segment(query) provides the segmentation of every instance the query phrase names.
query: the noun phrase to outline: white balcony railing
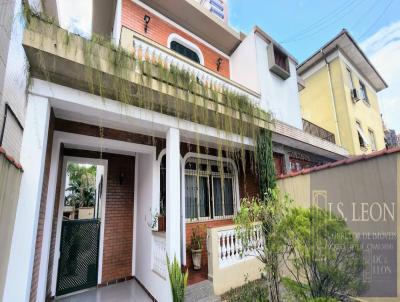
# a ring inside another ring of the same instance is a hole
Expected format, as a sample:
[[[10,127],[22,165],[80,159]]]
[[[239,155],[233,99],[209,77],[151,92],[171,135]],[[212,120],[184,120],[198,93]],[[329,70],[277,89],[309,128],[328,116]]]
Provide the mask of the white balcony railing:
[[[153,235],[152,254],[152,270],[156,273],[161,277],[165,279],[166,279],[167,274],[166,253],[166,244],[165,233],[155,233],[154,231]]]
[[[194,75],[203,83],[208,83],[210,86],[219,87],[223,90],[225,90],[236,93],[240,95],[246,95],[250,101],[255,105],[260,105],[260,97],[259,93],[253,91],[242,85],[222,76],[217,73],[202,66],[176,53],[164,46],[158,44],[150,40],[145,37],[141,36],[126,28],[123,28],[121,35],[121,45],[129,50],[134,49],[138,54],[139,52],[143,55],[143,59],[147,55],[151,58],[156,58],[156,59],[166,63],[167,66],[173,65]],[[128,43],[127,39],[130,40]]]
[[[264,268],[264,264],[257,257],[262,251],[264,244],[262,229],[260,224],[255,224],[252,230],[245,239],[246,244],[243,244],[242,236],[238,236],[234,225],[227,226],[208,229],[207,234],[208,268],[208,278],[212,280],[215,293],[220,295],[232,288],[238,287],[244,284],[248,281],[259,279]]]
[[[227,230],[222,230],[217,232],[217,240],[219,260],[219,266],[222,267],[228,266],[247,259],[250,257],[256,257],[259,252],[262,251],[263,245],[263,239],[261,227],[260,225],[255,225],[253,230],[249,233],[246,239],[247,244],[243,244],[242,238],[237,235],[234,226]]]

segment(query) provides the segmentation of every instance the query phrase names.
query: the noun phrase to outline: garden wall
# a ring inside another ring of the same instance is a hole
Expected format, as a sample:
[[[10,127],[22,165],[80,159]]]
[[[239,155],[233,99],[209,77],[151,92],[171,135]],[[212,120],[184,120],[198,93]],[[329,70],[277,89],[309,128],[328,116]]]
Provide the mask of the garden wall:
[[[345,219],[348,226],[359,239],[362,246],[366,267],[363,273],[364,282],[368,285],[368,289],[361,295],[365,301],[398,301],[400,294],[400,241],[396,239],[400,231],[400,225],[398,219],[400,212],[398,205],[400,201],[400,148],[396,149],[384,150],[368,155],[364,155],[321,166],[308,169],[282,177],[277,181],[282,194],[287,194],[295,200],[296,205],[307,207],[311,205],[323,208]]]

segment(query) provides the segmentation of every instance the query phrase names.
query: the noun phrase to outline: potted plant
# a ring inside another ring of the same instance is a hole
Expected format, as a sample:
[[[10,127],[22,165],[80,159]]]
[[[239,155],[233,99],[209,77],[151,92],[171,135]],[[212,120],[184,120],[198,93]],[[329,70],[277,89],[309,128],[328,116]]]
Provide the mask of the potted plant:
[[[166,230],[166,222],[165,207],[165,203],[163,202],[161,202],[160,207],[160,213],[157,218],[158,220],[158,231],[161,232],[165,232]]]
[[[202,245],[202,238],[200,235],[200,229],[198,225],[192,232],[191,243],[190,245],[194,270],[199,270],[201,269],[201,265]]]

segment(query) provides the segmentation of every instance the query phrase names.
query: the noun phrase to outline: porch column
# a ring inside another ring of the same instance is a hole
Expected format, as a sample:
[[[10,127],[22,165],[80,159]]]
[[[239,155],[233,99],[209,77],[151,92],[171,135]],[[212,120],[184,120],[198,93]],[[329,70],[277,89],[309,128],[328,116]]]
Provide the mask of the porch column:
[[[11,248],[4,293],[2,301],[29,301],[37,230],[39,212],[42,190],[43,179],[50,113],[50,106],[47,98],[29,95],[23,136],[20,157],[20,161],[24,170],[22,176]]]
[[[180,234],[181,230],[180,223],[181,212],[180,201],[180,172],[181,168],[180,161],[180,139],[179,130],[175,128],[170,128],[167,133],[166,144],[166,250],[168,257],[172,260],[175,255],[180,264],[181,260],[180,241]]]

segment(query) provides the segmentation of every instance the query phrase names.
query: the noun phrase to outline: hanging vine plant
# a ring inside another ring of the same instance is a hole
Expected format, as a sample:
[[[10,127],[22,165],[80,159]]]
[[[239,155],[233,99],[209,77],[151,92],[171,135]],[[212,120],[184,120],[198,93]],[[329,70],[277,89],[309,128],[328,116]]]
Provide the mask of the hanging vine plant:
[[[140,47],[131,51],[116,45],[109,39],[96,35],[86,39],[60,28],[54,21],[43,13],[32,10],[29,5],[25,3],[24,12],[26,27],[31,33],[38,33],[43,45],[49,38],[56,54],[64,48],[65,56],[73,57],[83,52],[83,66],[84,74],[82,79],[68,79],[76,86],[93,94],[119,101],[123,104],[127,104],[173,116],[179,119],[187,120],[198,124],[210,126],[218,130],[218,135],[224,134],[226,138],[217,140],[217,153],[219,158],[228,156],[242,163],[245,172],[246,151],[243,142],[245,137],[252,139],[256,147],[257,153],[251,159],[266,158],[261,148],[268,143],[268,131],[262,130],[272,122],[271,115],[261,109],[245,95],[230,90],[225,86],[209,80],[200,79],[192,72],[170,63],[164,58]],[[37,57],[35,61],[34,75],[47,81],[60,81],[57,72],[55,60],[56,55],[53,55],[53,63],[46,62],[43,51],[36,51]],[[231,134],[239,135],[242,141],[240,148],[229,138]],[[251,164],[256,169],[260,169],[260,177],[265,174],[266,168],[262,165]],[[194,137],[199,151],[200,143],[199,134]]]

